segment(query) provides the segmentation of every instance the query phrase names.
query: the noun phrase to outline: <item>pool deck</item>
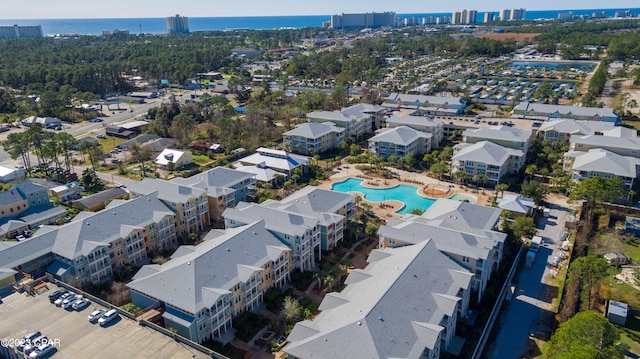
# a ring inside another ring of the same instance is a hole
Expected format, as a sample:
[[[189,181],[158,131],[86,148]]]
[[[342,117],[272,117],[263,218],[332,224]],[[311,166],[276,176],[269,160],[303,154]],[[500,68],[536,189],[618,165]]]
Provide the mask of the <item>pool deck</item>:
[[[331,189],[332,184],[343,181],[350,177],[364,180],[362,187],[382,189],[393,187],[399,184],[406,184],[420,187],[418,193],[424,197],[436,199],[439,198],[447,198],[457,194],[462,194],[472,196],[477,199],[476,204],[490,205],[492,198],[493,191],[485,189],[484,194],[470,187],[459,185],[455,185],[432,178],[421,172],[409,172],[397,169],[391,169],[397,178],[389,179],[383,179],[378,177],[368,176],[361,171],[355,168],[356,165],[342,163],[339,169],[334,169],[334,174],[330,176],[328,180],[323,181],[318,185],[320,188]],[[395,200],[388,200],[383,202],[371,202],[367,201],[372,207],[372,211],[377,214],[380,218],[400,218],[401,216],[395,212],[403,207],[405,203]],[[437,196],[425,194],[425,188],[432,188],[444,192],[444,194]]]

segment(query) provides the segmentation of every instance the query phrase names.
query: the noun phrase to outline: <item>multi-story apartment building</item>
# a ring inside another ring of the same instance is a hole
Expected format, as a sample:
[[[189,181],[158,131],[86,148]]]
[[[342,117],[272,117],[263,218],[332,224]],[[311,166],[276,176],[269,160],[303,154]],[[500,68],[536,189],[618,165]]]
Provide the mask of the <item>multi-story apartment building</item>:
[[[478,301],[482,298],[491,274],[498,269],[502,256],[506,234],[497,231],[497,224],[502,210],[473,204],[444,199],[439,199],[420,216],[409,214],[400,219],[391,219],[378,230],[380,248],[399,247],[420,243],[426,240],[433,240],[439,250],[474,274],[473,289],[478,292]]]
[[[161,265],[147,265],[141,268],[128,285],[130,289],[133,303],[141,308],[162,305],[166,308],[163,317],[166,327],[175,329],[177,333],[198,343],[220,336],[231,328],[233,318],[246,311],[254,310],[262,301],[264,293],[272,287],[281,287],[290,280],[291,264],[290,249],[265,228],[264,220],[244,226],[225,230],[213,230],[207,235],[202,243],[196,246],[181,246],[174,254],[171,260]]]
[[[212,219],[220,219],[225,209],[235,207],[240,201],[247,201],[255,190],[256,175],[252,173],[237,170],[224,167],[216,167],[188,178],[176,178],[170,181],[180,185],[194,187],[206,190],[208,198],[209,212]]]
[[[36,276],[42,274],[45,270],[62,280],[80,286],[88,283],[99,284],[113,279],[113,271],[128,265],[140,265],[146,261],[148,252],[177,247],[175,212],[158,199],[155,193],[128,201],[114,201],[105,210],[95,213],[82,212],[70,223],[57,227],[44,227],[38,230],[35,236],[5,248],[0,248],[0,268],[19,277],[24,273]]]
[[[454,152],[451,167],[452,174],[458,171],[462,171],[466,172],[469,179],[478,174],[485,174],[488,182],[495,185],[499,183],[502,176],[518,172],[523,163],[522,159],[523,155],[523,151],[504,147],[488,141],[482,141],[474,144],[465,143],[454,146]]]
[[[636,137],[614,137],[598,135],[588,135],[584,136],[572,136],[570,140],[570,151],[587,152],[594,149],[604,149],[619,155],[624,156],[640,158],[640,138]]]
[[[621,138],[626,137],[637,137],[637,130],[627,128],[620,126],[616,126],[614,122],[591,121],[580,121],[572,119],[554,119],[543,122],[536,133],[538,137],[550,143],[561,141],[568,144],[572,136],[579,136],[596,135]]]
[[[387,127],[392,128],[402,126],[406,126],[418,131],[420,131],[431,134],[431,146],[435,148],[439,147],[444,135],[444,123],[439,120],[435,120],[431,117],[423,116],[391,116],[386,121]]]
[[[167,32],[170,34],[189,34],[189,22],[188,17],[181,16],[177,14],[177,15],[170,17],[166,17],[166,22]]]
[[[346,287],[342,292],[328,293],[320,306],[321,313],[312,320],[307,320],[297,323],[287,339],[290,343],[284,350],[290,357],[303,359],[320,357],[363,358],[394,358],[435,359],[440,358],[440,353],[449,349],[455,335],[457,320],[465,313],[469,303],[471,275],[465,268],[438,251],[434,241],[427,240],[414,246],[373,250],[367,260],[369,263],[366,268],[352,271],[345,281]]]
[[[185,237],[193,233],[197,233],[201,231],[210,224],[209,205],[207,190],[202,188],[184,185],[159,179],[145,179],[144,181],[131,184],[129,187],[131,197],[135,198],[155,192],[160,200],[175,211],[176,215],[176,230],[178,235]]]
[[[347,113],[340,111],[319,111],[306,114],[308,121],[320,123],[330,122],[337,126],[345,129],[344,136],[345,140],[349,139],[356,140],[367,133],[372,133],[372,118],[370,114],[364,113]]]
[[[273,183],[277,180],[277,176],[285,179],[289,178],[297,168],[304,173],[307,171],[307,165],[309,161],[309,157],[304,156],[291,153],[287,151],[264,148],[257,148],[255,153],[242,158],[233,163],[234,167],[242,172],[252,173],[256,176],[256,180],[262,182]]]
[[[472,144],[483,141],[488,141],[507,148],[521,150],[523,154],[521,161],[524,163],[528,152],[530,139],[532,135],[531,132],[506,126],[495,126],[486,128],[470,129],[465,130],[462,135],[464,143],[468,143]]]
[[[339,148],[341,143],[345,141],[345,128],[338,127],[334,123],[330,122],[319,123],[315,122],[299,124],[295,129],[283,133],[283,144],[293,152],[305,155],[312,155],[321,153],[331,149]]]
[[[612,108],[579,107],[575,106],[542,104],[524,101],[518,104],[512,111],[512,117],[518,118],[549,119],[558,119],[562,118],[579,120],[611,122],[617,125],[621,123],[620,117],[616,114]]]
[[[588,152],[576,151],[571,151],[564,154],[564,170],[568,172],[573,180],[578,182],[585,179],[593,177],[601,177],[607,179],[617,176],[623,178],[627,191],[632,189],[640,172],[640,159],[636,157],[623,156],[601,148],[592,148]]]
[[[356,208],[355,195],[323,189],[312,186],[308,186],[279,201],[270,200],[263,202],[263,205],[276,208],[317,218],[320,222],[322,250],[329,251],[333,249],[342,241],[344,229],[348,219],[352,218],[356,212]]]
[[[315,258],[321,259],[320,221],[316,218],[309,216],[259,204],[242,203],[234,208],[227,209],[223,214],[226,228],[234,228],[240,226],[249,224],[257,221],[264,220],[266,228],[281,241],[291,249],[293,267],[302,271],[309,270],[313,270],[315,263]]]
[[[29,181],[23,181],[14,185],[8,190],[0,193],[0,218],[6,218],[17,217],[22,213],[31,208],[41,206],[49,208],[53,207],[53,203],[50,201],[46,187]]]
[[[410,153],[416,156],[419,156],[431,150],[431,141],[432,135],[426,132],[418,131],[406,126],[401,126],[392,128],[384,128],[377,131],[377,134],[368,140],[368,151],[374,154],[385,159],[392,155],[400,158],[404,157]]]
[[[0,26],[0,39],[21,38],[34,38],[43,37],[43,31],[41,25],[29,26],[24,26],[15,25],[11,26]]]

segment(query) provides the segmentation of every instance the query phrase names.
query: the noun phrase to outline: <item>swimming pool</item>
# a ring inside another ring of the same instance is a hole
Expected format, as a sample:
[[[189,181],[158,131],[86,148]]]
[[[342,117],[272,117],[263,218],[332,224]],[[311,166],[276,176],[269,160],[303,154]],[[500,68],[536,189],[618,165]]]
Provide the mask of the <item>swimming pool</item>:
[[[456,194],[454,195],[449,197],[449,199],[453,200],[469,202],[470,203],[475,203],[477,200],[477,198],[473,196],[464,194]]]
[[[419,188],[411,185],[400,184],[390,188],[370,188],[361,186],[364,180],[352,178],[349,178],[344,181],[332,184],[331,190],[348,193],[349,192],[359,192],[363,194],[365,199],[371,202],[381,202],[389,200],[396,200],[401,202],[405,205],[395,213],[402,215],[408,213],[415,209],[425,210],[431,206],[435,200],[418,195]]]

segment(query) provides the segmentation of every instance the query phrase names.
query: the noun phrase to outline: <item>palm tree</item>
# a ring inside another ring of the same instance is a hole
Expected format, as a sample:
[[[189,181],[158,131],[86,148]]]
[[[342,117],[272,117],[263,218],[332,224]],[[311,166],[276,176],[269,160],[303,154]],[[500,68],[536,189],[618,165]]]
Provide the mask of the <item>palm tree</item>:
[[[529,164],[525,169],[525,175],[526,173],[529,177],[529,180],[531,180],[533,175],[539,170],[535,164]]]
[[[467,172],[459,170],[455,172],[454,171],[453,176],[455,180],[461,182],[459,183],[464,183],[468,176]]]
[[[497,200],[498,192],[502,193],[500,195],[502,198],[504,194],[504,191],[508,189],[508,185],[504,183],[500,183],[495,186],[495,196]]]
[[[479,173],[479,174],[474,175],[472,179],[473,179],[474,183],[475,181],[477,186],[479,182],[482,186],[484,186],[484,182],[488,179],[488,176],[487,175],[483,173]]]

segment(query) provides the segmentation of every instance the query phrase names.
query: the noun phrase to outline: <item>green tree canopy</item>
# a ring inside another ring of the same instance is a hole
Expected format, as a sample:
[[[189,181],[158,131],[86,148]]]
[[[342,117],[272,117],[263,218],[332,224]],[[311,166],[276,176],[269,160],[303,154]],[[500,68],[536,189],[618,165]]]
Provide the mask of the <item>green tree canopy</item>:
[[[578,283],[582,286],[583,290],[588,292],[588,307],[591,307],[592,292],[597,292],[600,282],[606,275],[607,270],[609,266],[607,264],[605,259],[592,256],[584,256],[576,259],[570,264],[568,275],[570,282]]]
[[[521,190],[521,194],[534,200],[535,204],[542,204],[545,200],[548,193],[548,187],[541,182],[533,181],[523,182]]]
[[[625,356],[614,346],[619,338],[619,334],[615,327],[605,318],[600,314],[592,311],[585,311],[577,314],[566,322],[561,324],[551,338],[545,354],[545,359],[593,359],[598,358],[621,359]]]

